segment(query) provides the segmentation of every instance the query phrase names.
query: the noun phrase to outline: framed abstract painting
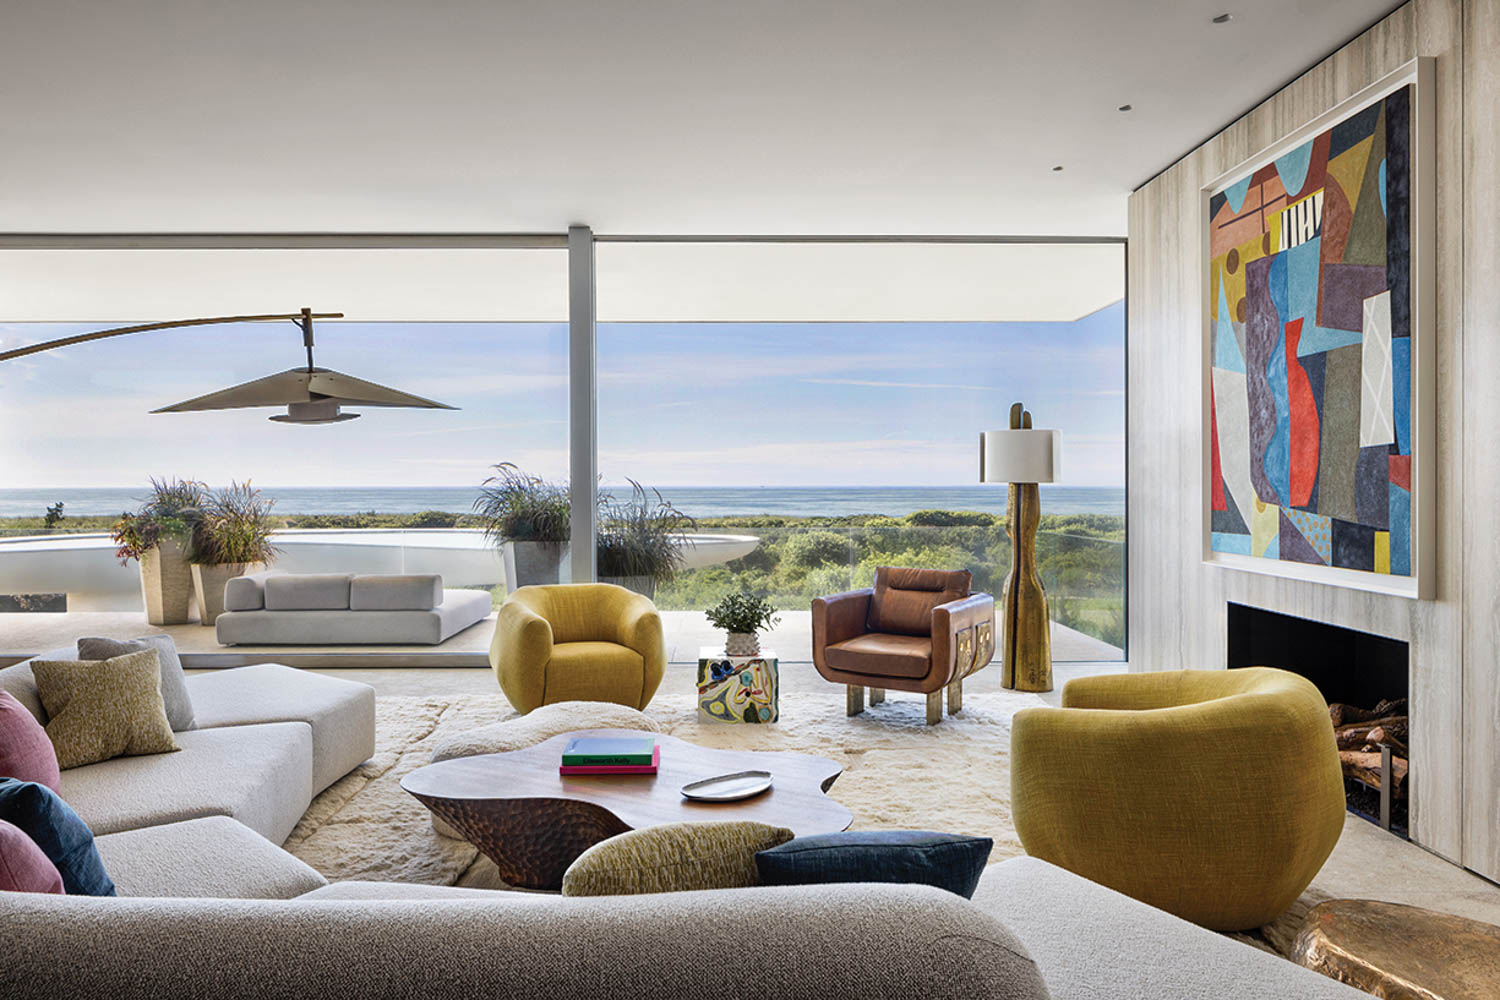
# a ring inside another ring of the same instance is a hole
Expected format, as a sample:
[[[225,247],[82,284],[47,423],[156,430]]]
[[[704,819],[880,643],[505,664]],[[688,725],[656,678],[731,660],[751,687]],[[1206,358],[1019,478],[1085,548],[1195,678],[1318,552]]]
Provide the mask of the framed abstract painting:
[[[1203,549],[1205,561],[1230,569],[1260,572],[1417,598],[1429,597],[1432,575],[1434,218],[1431,59],[1413,61],[1214,181],[1203,190]]]

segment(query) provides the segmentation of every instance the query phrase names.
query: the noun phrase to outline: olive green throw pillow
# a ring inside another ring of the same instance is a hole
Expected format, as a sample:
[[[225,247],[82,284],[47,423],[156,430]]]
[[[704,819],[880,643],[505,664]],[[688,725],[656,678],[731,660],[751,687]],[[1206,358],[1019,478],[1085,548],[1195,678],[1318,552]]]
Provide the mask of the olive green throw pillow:
[[[55,750],[60,768],[64,770],[121,756],[164,753],[179,750],[167,717],[160,687],[160,663],[156,649],[148,649],[103,660],[54,661],[37,660],[30,663],[42,704],[48,715],[46,730]]]
[[[794,838],[791,830],[748,821],[664,824],[623,833],[594,845],[578,857],[563,875],[563,896],[624,895],[759,886],[755,853],[778,846]]]

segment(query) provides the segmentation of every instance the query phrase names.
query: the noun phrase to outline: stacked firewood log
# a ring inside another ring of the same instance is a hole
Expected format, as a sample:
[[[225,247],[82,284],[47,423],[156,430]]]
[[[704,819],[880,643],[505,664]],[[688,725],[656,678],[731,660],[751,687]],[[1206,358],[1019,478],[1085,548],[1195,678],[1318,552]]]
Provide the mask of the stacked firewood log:
[[[1393,798],[1405,795],[1405,783],[1409,768],[1409,710],[1407,698],[1394,700],[1383,700],[1370,710],[1340,703],[1330,704],[1330,715],[1335,734],[1344,775],[1376,789],[1382,785],[1381,752],[1383,746],[1391,749],[1391,780]]]

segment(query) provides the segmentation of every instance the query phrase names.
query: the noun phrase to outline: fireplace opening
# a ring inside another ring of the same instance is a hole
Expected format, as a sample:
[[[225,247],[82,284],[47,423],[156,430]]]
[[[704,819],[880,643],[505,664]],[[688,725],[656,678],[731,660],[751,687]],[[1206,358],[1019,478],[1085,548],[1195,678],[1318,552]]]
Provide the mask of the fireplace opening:
[[[1228,667],[1271,666],[1297,673],[1314,682],[1329,704],[1344,773],[1348,810],[1401,836],[1408,837],[1408,787],[1410,732],[1408,643],[1396,639],[1242,605],[1228,603]]]

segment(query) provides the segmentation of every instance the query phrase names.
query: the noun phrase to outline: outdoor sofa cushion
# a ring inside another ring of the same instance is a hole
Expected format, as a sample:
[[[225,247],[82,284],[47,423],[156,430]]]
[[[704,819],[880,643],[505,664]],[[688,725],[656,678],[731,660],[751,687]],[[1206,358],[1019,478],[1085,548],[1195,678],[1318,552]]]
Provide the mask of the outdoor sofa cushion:
[[[357,575],[352,579],[349,598],[349,609],[357,611],[420,610],[431,610],[444,602],[443,579],[439,574],[416,574],[412,575]]]
[[[267,576],[263,584],[265,609],[269,611],[349,610],[351,574],[287,574]]]

